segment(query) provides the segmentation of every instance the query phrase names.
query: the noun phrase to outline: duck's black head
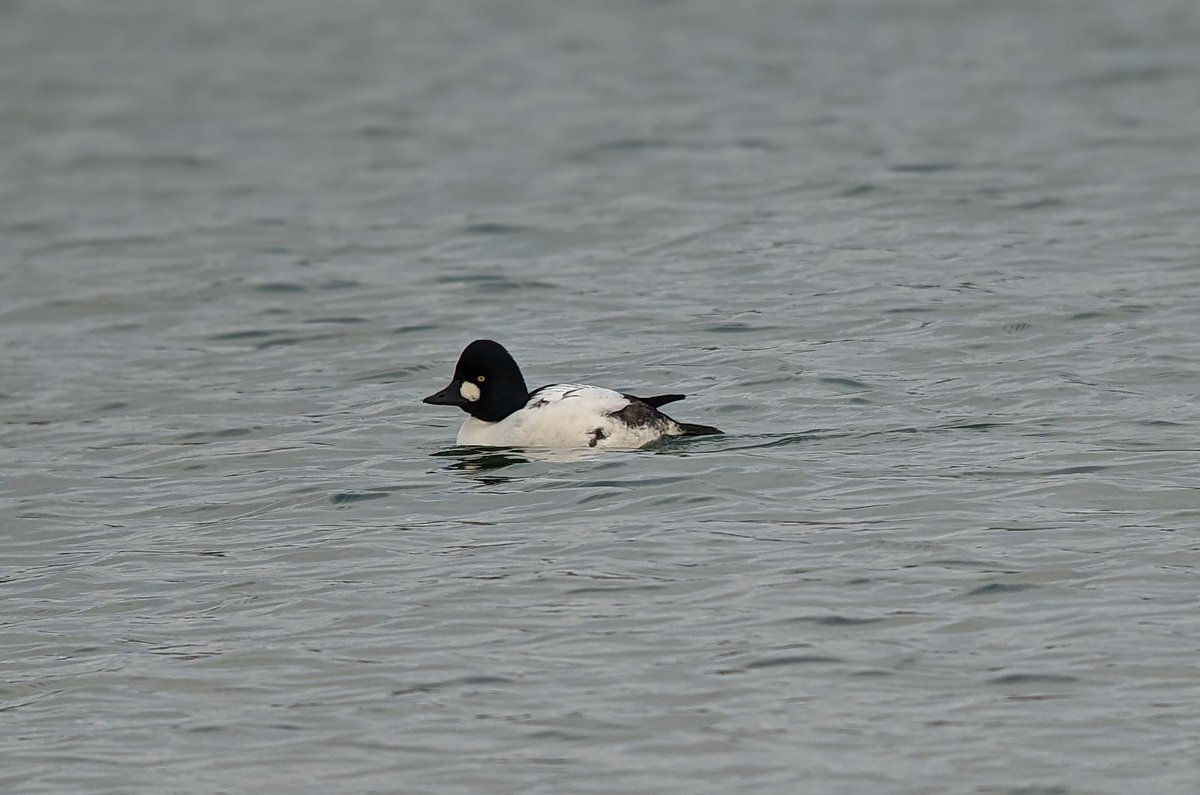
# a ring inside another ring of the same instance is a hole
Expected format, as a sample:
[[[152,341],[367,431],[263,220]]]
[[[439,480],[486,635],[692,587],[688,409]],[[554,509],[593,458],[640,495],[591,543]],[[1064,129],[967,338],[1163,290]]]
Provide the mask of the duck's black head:
[[[460,356],[451,381],[444,389],[423,399],[426,404],[458,406],[477,419],[489,422],[498,422],[524,406],[528,399],[528,390],[518,365],[503,346],[491,340],[475,340],[466,347]]]

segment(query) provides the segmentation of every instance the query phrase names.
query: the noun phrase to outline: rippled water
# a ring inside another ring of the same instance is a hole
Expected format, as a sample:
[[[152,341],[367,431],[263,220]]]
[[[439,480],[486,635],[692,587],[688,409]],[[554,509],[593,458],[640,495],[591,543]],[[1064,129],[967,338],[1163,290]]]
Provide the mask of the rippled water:
[[[1193,793],[1200,778],[1200,628],[1197,617],[1200,347],[1200,6],[1187,2],[620,2],[206,2],[0,1],[0,519],[0,726],[0,784],[6,792],[789,793]],[[453,448],[459,415],[417,402],[446,382],[462,344],[479,335],[505,341],[535,384],[572,378],[635,391],[687,391],[675,417],[721,426],[728,434],[633,452],[564,457]]]

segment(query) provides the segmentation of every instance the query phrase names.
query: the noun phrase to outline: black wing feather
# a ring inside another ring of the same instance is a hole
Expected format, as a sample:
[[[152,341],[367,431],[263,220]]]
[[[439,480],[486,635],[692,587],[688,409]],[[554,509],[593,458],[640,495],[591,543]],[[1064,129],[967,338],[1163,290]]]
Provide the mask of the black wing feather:
[[[642,402],[654,408],[658,408],[664,405],[681,400],[685,399],[686,396],[682,394],[668,394],[649,397],[639,397],[624,393],[624,397],[634,400]]]

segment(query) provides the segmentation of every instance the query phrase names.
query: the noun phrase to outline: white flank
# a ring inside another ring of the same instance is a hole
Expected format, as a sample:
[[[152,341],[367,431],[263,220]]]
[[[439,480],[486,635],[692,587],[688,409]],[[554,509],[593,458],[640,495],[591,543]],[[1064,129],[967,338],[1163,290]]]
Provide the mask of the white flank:
[[[561,448],[638,448],[661,438],[664,434],[679,433],[678,428],[643,426],[633,428],[611,415],[629,405],[629,400],[616,391],[594,386],[571,384],[557,384],[537,391],[525,407],[499,422],[487,422],[472,418],[467,419],[458,432],[457,444],[479,446]]]

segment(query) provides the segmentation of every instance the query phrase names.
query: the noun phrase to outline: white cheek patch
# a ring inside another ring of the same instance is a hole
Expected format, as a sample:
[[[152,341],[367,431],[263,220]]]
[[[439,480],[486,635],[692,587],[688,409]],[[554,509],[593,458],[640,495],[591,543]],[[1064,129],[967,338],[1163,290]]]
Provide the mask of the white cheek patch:
[[[468,381],[464,381],[460,387],[460,395],[466,400],[470,402],[477,402],[481,396],[481,391],[477,385]]]

